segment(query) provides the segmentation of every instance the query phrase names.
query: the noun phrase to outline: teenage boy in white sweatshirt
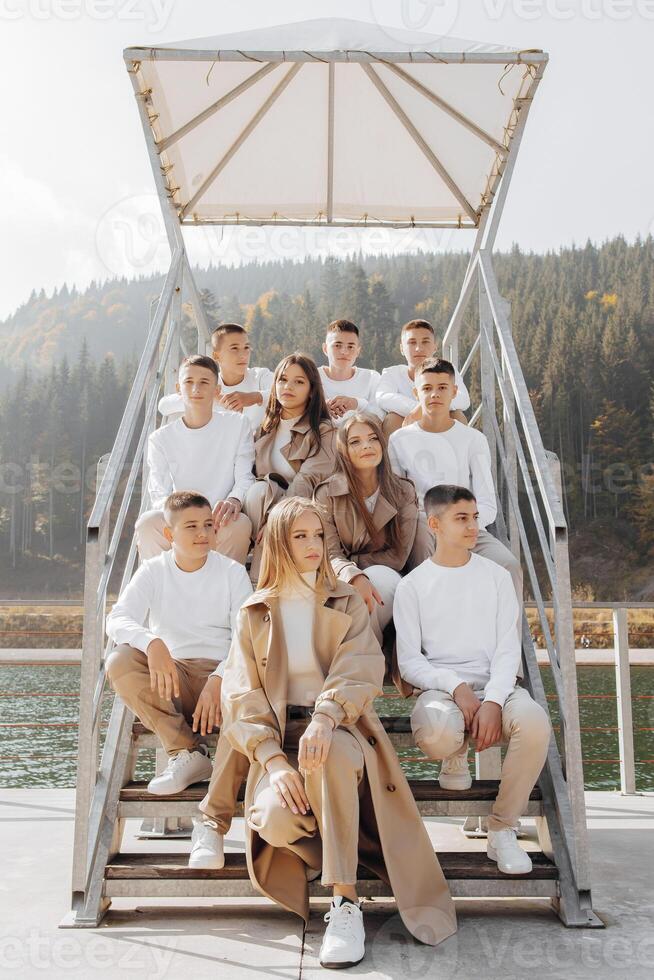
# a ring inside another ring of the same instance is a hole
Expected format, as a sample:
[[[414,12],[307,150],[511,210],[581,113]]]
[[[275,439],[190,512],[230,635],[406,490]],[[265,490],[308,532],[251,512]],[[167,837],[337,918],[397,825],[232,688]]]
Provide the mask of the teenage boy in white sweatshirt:
[[[354,323],[346,319],[338,319],[328,324],[326,336],[322,349],[328,360],[328,365],[319,367],[320,374],[326,401],[334,424],[339,425],[354,412],[367,412],[381,417],[382,413],[376,403],[376,389],[381,375],[375,370],[356,367],[355,363],[361,352],[359,329]]]
[[[140,559],[146,560],[171,547],[164,531],[163,503],[170,492],[193,489],[208,498],[212,506],[216,530],[215,549],[245,565],[252,529],[250,519],[240,511],[247,490],[253,482],[254,444],[250,424],[244,416],[227,410],[212,411],[218,383],[218,370],[213,359],[203,355],[194,355],[184,359],[180,368],[178,388],[182,396],[184,413],[181,418],[155,430],[149,437],[147,454],[149,495],[152,508],[138,518],[135,529]]]
[[[407,363],[390,366],[384,369],[377,387],[376,396],[377,404],[383,413],[383,430],[387,438],[402,425],[409,424],[420,418],[420,408],[415,396],[415,374],[418,368],[426,359],[435,356],[437,343],[433,327],[428,321],[421,319],[414,319],[402,325],[400,337],[400,349]],[[469,394],[461,376],[455,368],[455,380],[457,392],[451,406],[451,415],[463,424],[467,424],[467,420],[463,412],[469,408],[470,402]]]
[[[519,606],[509,573],[495,563],[474,553],[480,510],[474,495],[467,488],[442,484],[427,491],[424,506],[436,543],[434,554],[400,581],[394,599],[398,667],[403,680],[421,691],[410,719],[416,743],[430,759],[443,760],[439,778],[442,789],[467,790],[472,784],[467,758],[469,737],[474,740],[477,752],[499,743],[508,743],[498,793],[488,820],[488,855],[505,874],[527,874],[531,869],[531,860],[517,843],[516,828],[545,761],[550,737],[550,724],[546,713],[516,681],[520,663]]]
[[[106,633],[118,646],[107,659],[106,672],[114,690],[147,727],[156,734],[169,757],[167,769],[148,784],[150,794],[169,795],[212,776],[212,764],[201,738],[220,725],[222,677],[237,613],[253,590],[244,566],[216,552],[214,522],[209,500],[194,492],[171,493],[164,503],[164,534],[172,548],[142,563],[107,617]],[[190,866],[216,868],[224,866],[223,837],[229,828],[236,804],[238,789],[247,774],[248,760],[219,736],[214,762],[213,819],[195,822]]]
[[[218,410],[229,410],[242,413],[249,421],[254,432],[261,423],[272,384],[272,372],[266,367],[249,367],[252,348],[248,333],[243,326],[233,323],[223,323],[213,330],[211,336],[212,356],[219,368],[219,385],[215,395],[214,408]],[[175,421],[185,410],[181,394],[171,394],[159,400],[158,411],[169,421]]]
[[[410,478],[416,487],[420,510],[414,545],[408,567],[415,567],[433,553],[434,539],[425,514],[423,499],[429,488],[441,484],[451,484],[466,487],[474,493],[479,506],[479,530],[474,552],[494,561],[510,571],[518,598],[522,602],[522,571],[520,563],[508,548],[486,529],[494,522],[497,514],[496,496],[492,475],[489,443],[483,433],[451,417],[451,407],[457,395],[456,374],[452,363],[437,357],[424,360],[416,369],[414,390],[421,409],[421,417],[418,421],[403,427],[392,434],[389,441],[389,453],[393,469],[398,475]]]

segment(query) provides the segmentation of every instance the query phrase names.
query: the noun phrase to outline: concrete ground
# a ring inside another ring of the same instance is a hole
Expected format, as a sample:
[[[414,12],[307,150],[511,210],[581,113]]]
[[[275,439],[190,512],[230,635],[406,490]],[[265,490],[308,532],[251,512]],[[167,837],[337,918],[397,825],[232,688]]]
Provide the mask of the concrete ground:
[[[73,790],[0,790],[0,818],[3,858],[0,876],[0,977],[24,980],[35,978],[124,978],[128,980],[278,978],[310,978],[323,973],[317,961],[326,905],[317,903],[305,937],[299,920],[263,900],[205,900],[200,911],[166,900],[139,902],[138,911],[130,911],[130,900],[117,900],[98,930],[59,930],[58,925],[68,909],[74,806]],[[594,888],[594,908],[608,925],[604,930],[566,930],[544,902],[493,902],[458,901],[459,933],[436,949],[417,944],[406,932],[392,903],[366,903],[367,955],[362,963],[346,973],[370,978],[436,978],[442,980],[553,978],[603,980],[650,980],[654,972],[654,797],[592,792],[587,794]],[[427,821],[432,838],[445,850],[484,846],[462,837],[457,820]],[[129,849],[188,848],[188,842],[136,842],[133,837],[139,823],[129,821]],[[243,849],[242,821],[236,821],[227,841],[231,849]]]

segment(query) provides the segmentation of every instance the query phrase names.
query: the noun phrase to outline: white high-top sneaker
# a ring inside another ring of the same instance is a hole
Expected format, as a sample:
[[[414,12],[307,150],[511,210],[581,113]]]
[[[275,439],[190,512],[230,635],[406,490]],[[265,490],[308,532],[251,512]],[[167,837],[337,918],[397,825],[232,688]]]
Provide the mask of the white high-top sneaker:
[[[188,864],[189,868],[209,869],[218,870],[224,868],[224,836],[217,831],[217,823],[208,819],[193,818],[192,844]]]
[[[528,874],[532,869],[532,862],[529,856],[519,845],[515,830],[506,828],[500,831],[488,831],[487,842],[487,854],[490,859],[496,861],[499,870],[506,874]]]
[[[193,751],[183,750],[170,758],[165,771],[152,779],[148,786],[148,791],[154,795],[169,795],[178,793],[194,783],[210,779],[212,771],[212,764],[206,746],[202,745],[198,750]]]
[[[472,780],[467,759],[468,750],[467,743],[462,751],[442,761],[439,776],[439,783],[442,789],[457,791],[466,790],[470,788],[472,784]]]
[[[335,969],[346,968],[357,964],[363,959],[365,952],[365,932],[363,922],[363,915],[360,903],[354,903],[340,896],[332,898],[330,909],[323,918],[328,924],[321,946],[319,959],[322,967]]]

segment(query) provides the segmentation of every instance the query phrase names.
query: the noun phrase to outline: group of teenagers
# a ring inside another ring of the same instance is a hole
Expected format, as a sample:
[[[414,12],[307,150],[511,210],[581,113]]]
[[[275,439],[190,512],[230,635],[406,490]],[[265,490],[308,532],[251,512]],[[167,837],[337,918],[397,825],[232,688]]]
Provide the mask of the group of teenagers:
[[[274,371],[250,366],[250,336],[240,324],[222,324],[212,334],[212,356],[187,356],[179,368],[177,391],[158,404],[164,423],[149,436],[147,460],[149,505],[135,525],[141,564],[107,617],[107,633],[115,645],[105,667],[113,689],[161,742],[169,765],[149,783],[149,793],[166,796],[208,779],[193,831],[189,865],[196,868],[222,869],[225,841],[244,780],[247,869],[257,890],[308,920],[308,882],[317,878],[334,891],[320,953],[321,965],[333,969],[359,963],[365,952],[364,914],[356,893],[359,866],[388,882],[407,929],[419,940],[434,946],[456,932],[456,916],[449,889],[399,760],[373,705],[389,672],[402,695],[417,697],[410,716],[415,743],[429,759],[440,760],[440,786],[454,792],[471,788],[467,749],[506,745],[498,793],[488,820],[487,854],[505,874],[528,874],[532,861],[516,839],[519,820],[546,759],[550,738],[549,717],[521,684],[522,568],[510,550],[486,529],[496,521],[496,499],[489,446],[483,434],[466,423],[469,395],[454,365],[438,356],[433,327],[423,319],[404,324],[399,343],[406,362],[379,372],[356,366],[362,348],[357,325],[343,318],[328,325],[324,346],[326,366],[299,352],[284,357]],[[214,758],[210,758],[205,738],[219,728]]]

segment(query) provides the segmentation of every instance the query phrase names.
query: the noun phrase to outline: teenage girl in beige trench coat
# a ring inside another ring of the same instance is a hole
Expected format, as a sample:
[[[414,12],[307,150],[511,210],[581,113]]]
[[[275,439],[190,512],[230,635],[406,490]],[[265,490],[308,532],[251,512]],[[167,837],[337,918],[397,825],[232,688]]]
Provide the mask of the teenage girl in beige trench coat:
[[[382,643],[384,630],[392,617],[394,595],[403,569],[413,548],[418,518],[418,506],[415,488],[411,480],[399,477],[392,472],[385,439],[380,420],[370,414],[354,413],[337,429],[336,446],[338,468],[334,474],[315,488],[314,499],[320,509],[325,525],[327,550],[334,571],[338,577],[357,589],[367,606],[376,638]]]
[[[313,359],[305,354],[297,352],[285,357],[276,368],[263,422],[255,434],[255,482],[248,491],[242,508],[251,521],[255,546],[250,571],[253,582],[257,581],[261,557],[261,538],[269,510],[280,498],[295,496],[311,497],[315,486],[333,472],[336,464],[335,431],[325,400],[320,375]]]
[[[456,931],[456,916],[449,890],[395,752],[371,704],[382,688],[385,661],[371,629],[367,608],[354,588],[335,578],[323,545],[324,531],[318,508],[307,500],[292,497],[277,504],[268,515],[259,588],[242,606],[224,673],[222,691],[223,731],[231,744],[251,760],[245,799],[247,862],[251,880],[262,893],[309,921],[308,880],[322,870],[322,884],[333,886],[335,895],[321,952],[322,965],[343,966],[358,962],[364,950],[344,963],[342,955],[353,933],[329,935],[344,909],[361,917],[356,900],[356,861],[389,883],[406,927],[419,940],[434,946]],[[297,660],[307,648],[312,650],[321,682],[303,721],[296,721],[303,708],[289,706]],[[289,587],[312,597],[313,609],[312,644],[305,634],[298,639],[286,631]],[[352,857],[347,825],[358,813],[358,828]]]

